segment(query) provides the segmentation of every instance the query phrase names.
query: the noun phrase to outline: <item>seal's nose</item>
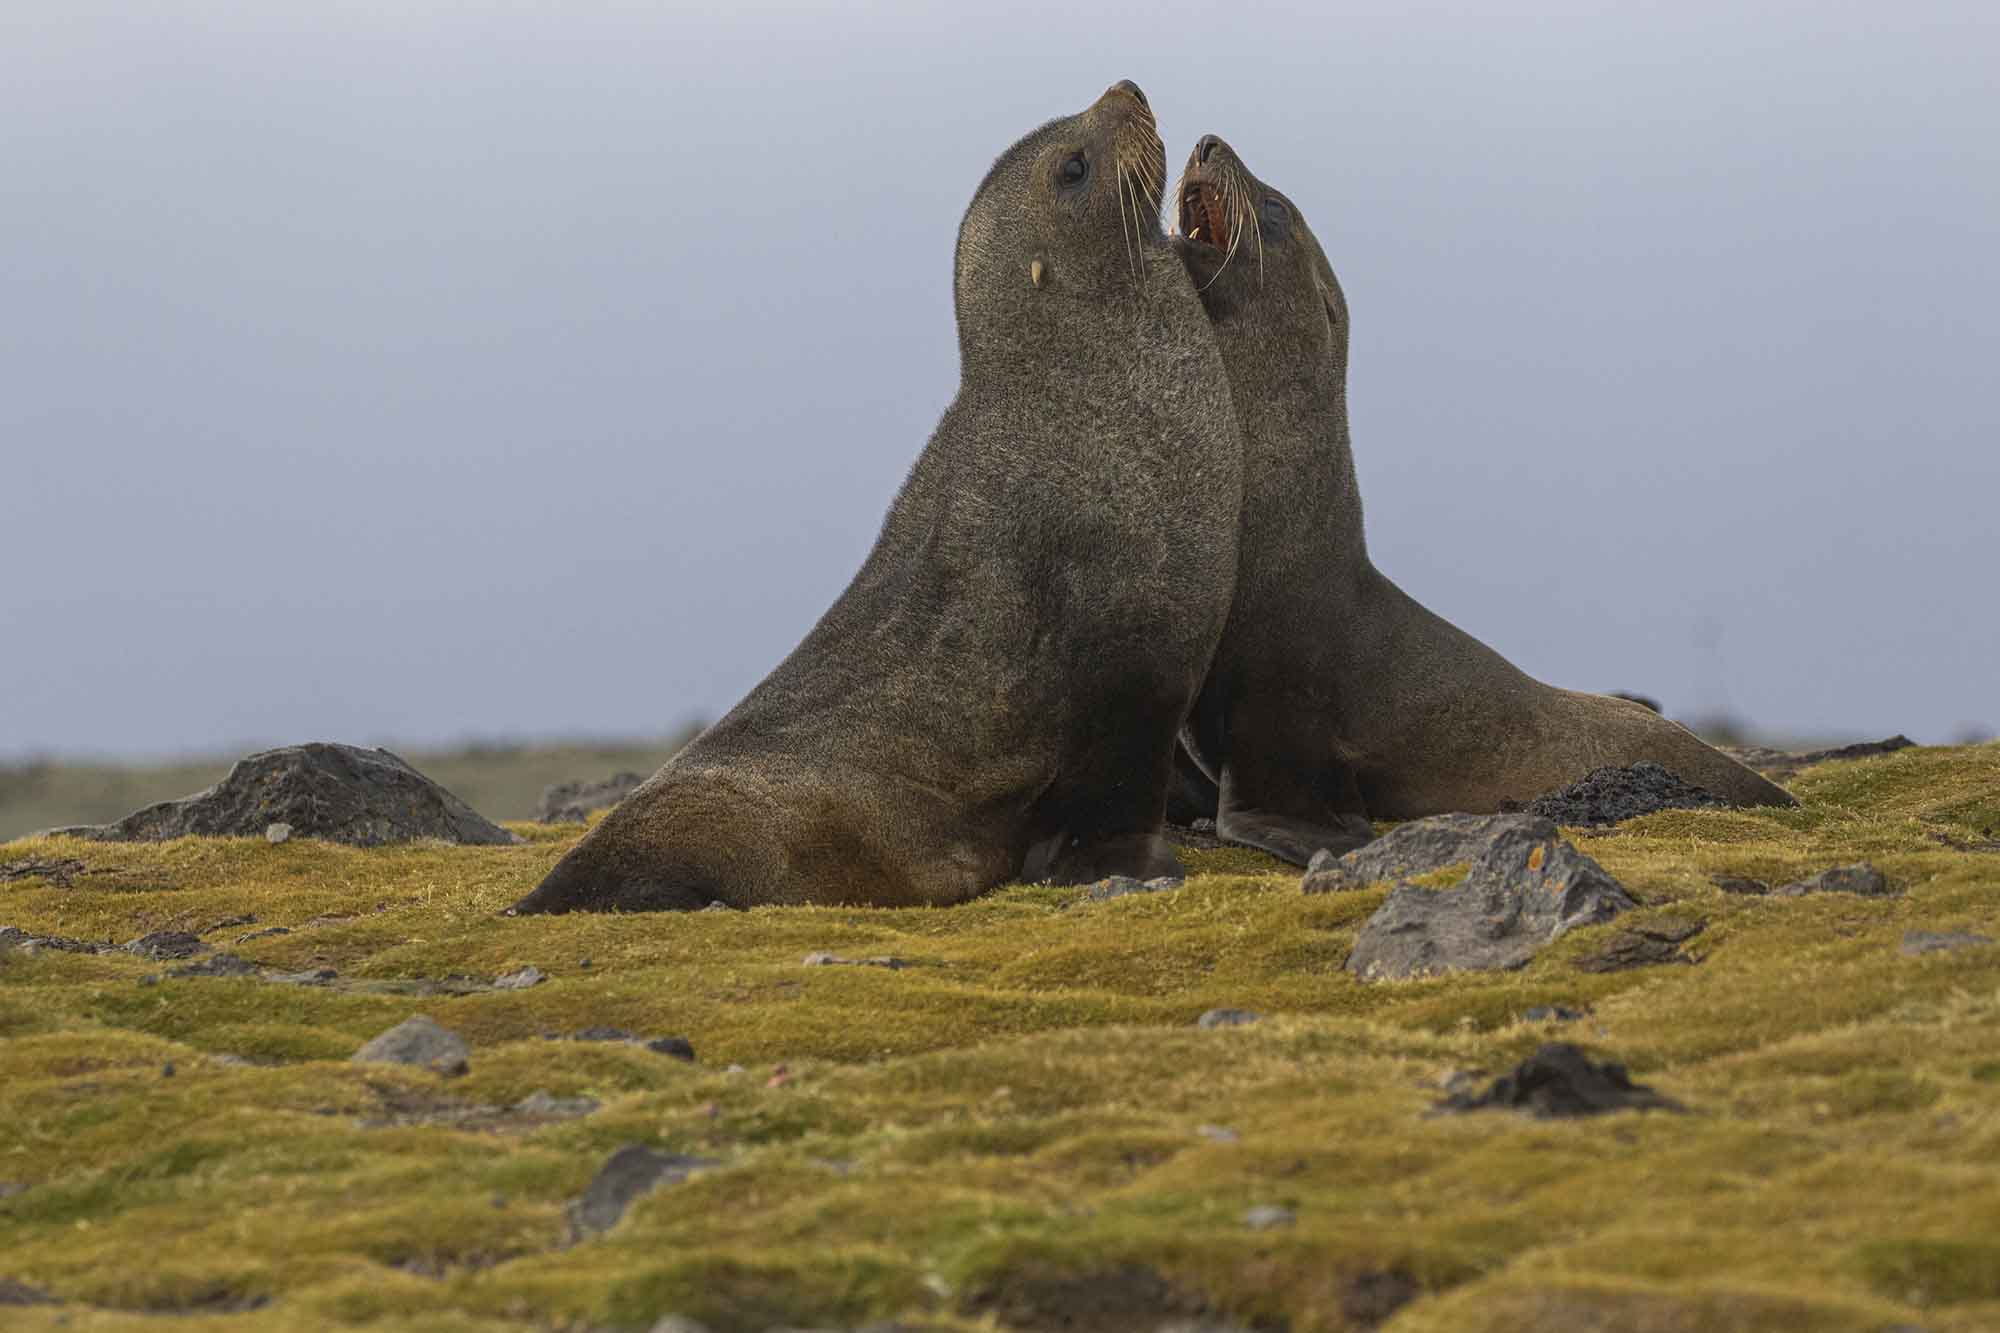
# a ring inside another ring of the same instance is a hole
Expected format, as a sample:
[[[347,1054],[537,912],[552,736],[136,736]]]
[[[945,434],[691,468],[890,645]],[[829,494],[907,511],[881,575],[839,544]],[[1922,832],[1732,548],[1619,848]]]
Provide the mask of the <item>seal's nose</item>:
[[[1123,79],[1113,85],[1110,91],[1122,91],[1135,99],[1142,106],[1150,110],[1150,105],[1145,95],[1139,86],[1133,81],[1129,79]]]
[[[1203,136],[1197,143],[1197,155],[1198,161],[1205,163],[1209,158],[1213,150],[1222,144],[1222,140],[1216,135],[1210,134]]]

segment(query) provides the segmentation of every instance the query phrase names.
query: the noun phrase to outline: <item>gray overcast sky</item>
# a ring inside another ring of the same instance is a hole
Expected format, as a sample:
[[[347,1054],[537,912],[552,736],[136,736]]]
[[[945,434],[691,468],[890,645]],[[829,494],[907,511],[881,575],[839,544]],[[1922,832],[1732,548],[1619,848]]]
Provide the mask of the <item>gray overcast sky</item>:
[[[956,221],[990,159],[1020,134],[1129,75],[1149,92],[1176,168],[1199,133],[1219,131],[1303,207],[1346,285],[1355,324],[1350,393],[1372,554],[1410,593],[1554,684],[1658,693],[1676,716],[1728,707],[1773,732],[1951,734],[1964,724],[2000,725],[1995,311],[2000,311],[2000,6],[1966,3],[1256,6],[740,8],[726,15],[604,2],[278,6],[13,0],[0,27],[0,750],[144,754],[303,739],[434,741],[474,734],[651,733],[727,707],[792,646],[845,584],[957,381],[948,284]]]

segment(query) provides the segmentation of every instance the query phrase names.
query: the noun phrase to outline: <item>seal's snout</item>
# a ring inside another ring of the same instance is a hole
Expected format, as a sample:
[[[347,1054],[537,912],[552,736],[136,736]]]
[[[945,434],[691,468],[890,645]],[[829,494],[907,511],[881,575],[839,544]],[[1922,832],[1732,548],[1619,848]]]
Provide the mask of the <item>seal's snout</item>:
[[[1114,84],[1108,91],[1107,95],[1114,93],[1122,93],[1134,99],[1142,106],[1150,110],[1150,105],[1141,88],[1133,81],[1129,79],[1123,79]]]
[[[1191,153],[1180,184],[1178,205],[1179,233],[1190,242],[1229,252],[1237,235],[1246,193],[1228,144],[1216,134],[1204,134]]]

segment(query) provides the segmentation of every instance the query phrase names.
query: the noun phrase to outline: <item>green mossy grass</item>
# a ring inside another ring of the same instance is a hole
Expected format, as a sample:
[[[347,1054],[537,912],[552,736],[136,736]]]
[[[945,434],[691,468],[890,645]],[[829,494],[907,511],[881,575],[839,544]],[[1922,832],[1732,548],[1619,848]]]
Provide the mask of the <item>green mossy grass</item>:
[[[88,866],[66,886],[33,877],[0,885],[0,925],[95,941],[184,929],[275,970],[335,969],[330,987],[171,975],[171,962],[52,951],[0,953],[0,1272],[63,1302],[4,1308],[7,1328],[185,1328],[644,1328],[670,1310],[727,1330],[901,1319],[938,1328],[1094,1326],[1094,1298],[1134,1331],[1204,1307],[1255,1328],[1428,1331],[2000,1328],[2000,945],[1909,958],[1897,946],[1906,929],[1999,931],[2000,768],[1991,746],[1905,751],[1801,773],[1796,811],[1666,812],[1577,840],[1641,900],[1642,913],[1564,938],[1523,971],[1363,985],[1341,970],[1356,933],[1388,888],[1305,897],[1296,872],[1244,849],[1191,851],[1185,888],[1093,904],[1080,890],[1012,887],[953,910],[783,909],[667,916],[502,918],[581,832],[522,825],[523,846],[359,848],[254,839],[119,845],[29,839],[0,846],[0,861],[62,855]],[[1549,1039],[1577,1040],[1690,1108],[1568,1121],[1426,1114],[1452,1072],[1495,1074]],[[610,1233],[573,1244],[564,1212],[612,1150],[632,1142],[719,1159],[719,1166],[643,1197]],[[429,1014],[472,1044],[465,1077],[346,1060],[363,1041],[416,1012]],[[1598,975],[1575,966],[1624,925],[1699,921],[1693,963]],[[1865,858],[1883,869],[1897,894],[1776,899],[1722,894],[1715,875],[1783,881]],[[596,1024],[693,1040],[694,1065],[623,1044],[549,1040]],[[601,1103],[590,1116],[559,1121],[505,1110],[537,1090]],[[532,990],[455,993],[440,978],[489,978],[531,963],[550,978]],[[1226,1005],[1265,1015],[1249,1027],[1197,1030],[1200,1013]],[[1293,1226],[1253,1231],[1242,1215],[1264,1203],[1293,1209]],[[1547,1003],[1588,1009],[1577,1024],[1524,1021]],[[802,966],[816,950],[905,966]]]

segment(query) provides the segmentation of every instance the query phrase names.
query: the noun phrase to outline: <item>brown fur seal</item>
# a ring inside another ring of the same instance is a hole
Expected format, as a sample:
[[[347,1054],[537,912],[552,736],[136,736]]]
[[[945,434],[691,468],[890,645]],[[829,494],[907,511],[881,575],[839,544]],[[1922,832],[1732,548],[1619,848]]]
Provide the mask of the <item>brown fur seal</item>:
[[[1208,318],[1158,222],[1166,166],[1152,115],[1137,86],[1120,82],[1082,113],[1047,123],[1001,155],[981,184],[960,226],[954,279],[962,384],[889,511],[877,543],[852,583],[797,648],[741,702],[612,811],[515,909],[521,912],[688,909],[710,904],[953,904],[1015,878],[1068,882],[1181,873],[1160,832],[1176,734],[1198,690],[1229,612],[1241,494],[1241,445]]]
[[[1368,838],[1365,816],[1400,819],[1447,812],[1488,813],[1563,786],[1599,767],[1650,760],[1737,804],[1793,805],[1785,791],[1636,702],[1546,686],[1417,603],[1374,569],[1367,556],[1344,399],[1349,317],[1339,282],[1294,203],[1252,175],[1226,144],[1210,135],[1196,145],[1179,188],[1180,250],[1216,328],[1244,435],[1244,503],[1236,602],[1214,665],[1185,734],[1186,746],[1219,787],[1218,834],[1303,864],[1321,845],[1339,850]]]

